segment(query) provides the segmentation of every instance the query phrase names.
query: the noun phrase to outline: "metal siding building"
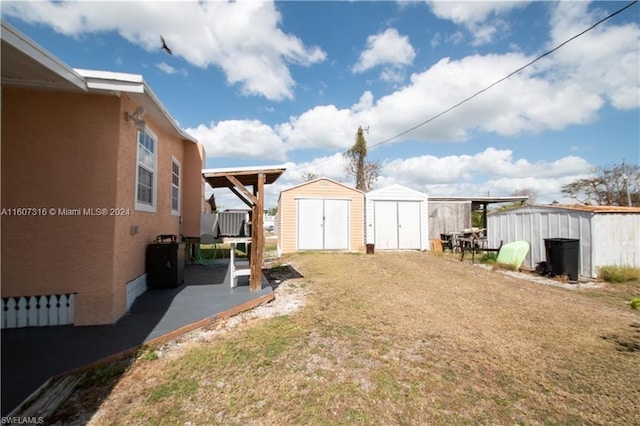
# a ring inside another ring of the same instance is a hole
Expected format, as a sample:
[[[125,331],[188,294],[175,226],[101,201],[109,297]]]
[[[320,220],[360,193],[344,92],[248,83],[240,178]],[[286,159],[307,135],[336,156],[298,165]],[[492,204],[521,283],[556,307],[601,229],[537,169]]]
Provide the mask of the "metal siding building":
[[[488,214],[488,246],[497,247],[501,240],[505,243],[521,240],[527,241],[531,246],[524,263],[527,267],[534,267],[538,262],[547,260],[544,238],[565,238],[580,239],[580,250],[579,275],[596,278],[599,266],[612,265],[627,265],[640,267],[640,208],[607,206],[577,206],[527,206]]]
[[[365,195],[366,203],[365,211],[366,221],[366,244],[375,244],[376,249],[404,249],[425,250],[429,249],[428,231],[429,227],[428,208],[428,195],[400,185],[391,185],[391,186],[370,192]]]

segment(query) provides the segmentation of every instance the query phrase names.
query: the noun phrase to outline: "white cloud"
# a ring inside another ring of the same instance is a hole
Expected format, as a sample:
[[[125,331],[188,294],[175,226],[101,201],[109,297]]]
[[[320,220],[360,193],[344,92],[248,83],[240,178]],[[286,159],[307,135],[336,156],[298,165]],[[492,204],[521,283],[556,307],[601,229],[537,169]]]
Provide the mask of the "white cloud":
[[[503,196],[510,195],[517,189],[532,188],[537,194],[537,201],[543,203],[558,199],[562,200],[561,186],[589,174],[592,166],[580,157],[570,156],[554,161],[544,161],[532,163],[524,159],[514,159],[512,151],[489,148],[472,155],[466,155],[438,157],[432,156],[421,156],[388,161],[383,164],[380,177],[375,186],[376,189],[398,183],[433,196],[455,195],[462,196],[477,196],[484,195]],[[289,162],[285,164],[287,170],[275,183],[265,188],[265,206],[276,206],[278,197],[281,191],[304,181],[304,174],[311,173],[318,177],[327,177],[350,186],[354,186],[353,178],[346,175],[344,169],[344,160],[341,154],[335,154],[300,163]],[[243,207],[242,202],[227,190],[215,189],[217,203],[228,208]]]
[[[538,133],[550,130],[559,131],[571,125],[591,123],[597,119],[599,111],[609,102],[616,109],[627,110],[640,107],[640,76],[637,71],[640,60],[640,29],[637,23],[617,24],[610,22],[587,33],[556,52],[455,109],[403,137],[418,141],[465,141],[477,132],[487,132],[505,136],[514,136],[525,133]],[[339,109],[333,105],[318,106],[290,119],[278,133],[295,148],[308,146],[347,149],[352,143],[352,135],[359,124],[371,125],[371,136],[367,139],[372,143],[390,138],[427,120],[507,75],[533,59],[519,52],[501,54],[474,55],[455,60],[444,58],[423,72],[412,74],[409,83],[392,93],[376,99],[368,93],[366,105],[360,101],[352,107]],[[581,2],[561,2],[552,10],[551,19],[552,28],[550,46],[554,46],[587,27],[605,14],[601,11],[588,12],[588,4]]]
[[[430,44],[432,48],[434,48],[441,44],[442,38],[442,34],[441,36],[440,32],[436,32],[432,38],[431,39]]]
[[[380,80],[391,83],[402,83],[405,79],[405,73],[404,69],[398,68],[386,68],[381,71],[380,76]]]
[[[498,18],[499,15],[506,13],[515,8],[527,6],[528,2],[524,1],[511,2],[509,1],[493,1],[477,0],[475,1],[456,2],[450,1],[427,1],[427,2],[435,16],[442,19],[446,19],[458,24],[465,26],[474,36],[473,45],[479,45],[493,42],[497,34],[503,34],[509,29],[508,25],[505,21]]]
[[[518,52],[500,55],[475,55],[456,60],[444,58],[424,72],[412,74],[410,83],[398,90],[377,100],[369,93],[352,107],[339,109],[333,105],[316,106],[280,125],[275,131],[289,144],[290,149],[308,148],[347,149],[353,142],[353,135],[358,125],[371,125],[370,141],[375,142],[392,137],[438,114],[503,77],[532,59]],[[556,75],[548,81],[544,73],[539,73],[532,67],[514,76],[456,109],[413,131],[406,138],[423,141],[465,141],[476,131],[490,132],[505,136],[512,136],[524,133],[536,133],[551,129],[560,130],[570,125],[589,123],[597,118],[597,113],[604,103],[601,92],[590,90],[591,86],[572,75]]]
[[[156,68],[157,68],[162,72],[166,74],[172,75],[173,74],[177,74],[181,75],[185,77],[188,75],[188,71],[184,68],[178,69],[164,62],[159,62],[161,63],[156,64]]]
[[[400,35],[395,28],[390,28],[379,34],[369,36],[367,39],[367,47],[360,55],[357,63],[353,66],[352,71],[355,73],[360,73],[378,66],[383,65],[404,66],[412,63],[416,55],[415,51],[409,41],[408,36]]]
[[[345,161],[340,153],[329,156],[319,157],[307,162],[302,162],[298,163],[290,162],[285,163],[286,170],[283,174],[275,183],[265,186],[265,206],[268,208],[276,206],[279,195],[281,191],[305,181],[305,174],[311,173],[317,177],[327,177],[350,186],[354,186],[354,181],[346,176],[344,169]],[[246,206],[233,194],[227,188],[219,188],[214,190],[217,204],[225,207],[223,208],[245,208]]]
[[[574,81],[590,92],[603,94],[617,109],[632,109],[640,107],[640,77],[638,71],[640,60],[640,28],[637,22],[618,25],[605,23],[586,33],[563,48],[554,56],[554,74],[572,75]],[[559,2],[552,11],[551,20],[552,29],[549,46],[555,46],[582,31],[603,17],[605,13],[597,8],[589,12],[589,4],[584,2]]]
[[[269,159],[283,161],[286,156],[286,148],[281,138],[275,134],[271,127],[256,120],[227,120],[216,123],[212,122],[209,126],[201,125],[185,130],[205,145],[207,156],[213,158],[238,156],[236,157]]]
[[[182,58],[193,65],[203,68],[214,66],[222,68],[229,84],[239,84],[243,93],[249,95],[260,95],[274,101],[293,98],[294,81],[288,68],[289,64],[307,66],[323,61],[327,55],[318,47],[308,47],[294,35],[285,33],[279,28],[281,17],[273,2],[264,1],[234,2],[156,2],[7,2],[2,4],[2,13],[16,17],[31,23],[41,23],[49,25],[56,31],[69,36],[78,37],[88,33],[115,31],[130,42],[138,45],[149,51],[160,51],[159,30],[176,57]]]
[[[314,148],[325,149],[340,149],[353,145],[353,138],[358,125],[357,116],[351,109],[339,109],[333,105],[326,105],[313,108],[296,117],[291,117],[289,122],[278,125],[275,130],[287,143],[290,149]],[[356,110],[362,106],[355,106]]]
[[[517,189],[530,188],[536,191],[542,203],[559,197],[562,185],[589,174],[592,166],[580,157],[570,156],[554,161],[546,161],[531,163],[525,159],[514,159],[512,151],[489,148],[474,155],[466,155],[439,157],[429,155],[389,161],[383,164],[382,175],[379,183],[381,187],[397,183],[435,195],[459,195],[463,196],[494,195],[509,195]]]

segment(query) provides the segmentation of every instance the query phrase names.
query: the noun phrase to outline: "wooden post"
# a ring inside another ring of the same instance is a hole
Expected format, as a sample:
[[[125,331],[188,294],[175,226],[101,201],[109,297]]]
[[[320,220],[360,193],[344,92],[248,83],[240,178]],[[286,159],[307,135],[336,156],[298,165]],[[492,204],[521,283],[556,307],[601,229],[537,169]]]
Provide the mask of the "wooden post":
[[[261,171],[257,177],[257,181],[253,189],[255,201],[252,211],[252,226],[251,237],[252,237],[250,266],[251,270],[250,281],[250,290],[257,291],[261,289],[264,246],[263,211],[264,211],[264,188],[265,174]]]

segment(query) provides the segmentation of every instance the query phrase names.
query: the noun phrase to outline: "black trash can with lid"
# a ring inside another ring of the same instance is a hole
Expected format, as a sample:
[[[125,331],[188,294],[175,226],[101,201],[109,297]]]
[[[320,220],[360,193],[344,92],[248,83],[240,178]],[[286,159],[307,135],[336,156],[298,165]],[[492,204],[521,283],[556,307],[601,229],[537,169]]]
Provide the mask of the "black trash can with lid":
[[[570,280],[577,281],[579,273],[579,262],[580,240],[568,238],[545,238],[545,245],[548,269],[552,276],[563,275],[567,275]]]
[[[185,250],[185,242],[177,242],[176,235],[159,235],[153,243],[147,246],[146,259],[147,284],[149,288],[158,288],[177,287],[184,282]]]

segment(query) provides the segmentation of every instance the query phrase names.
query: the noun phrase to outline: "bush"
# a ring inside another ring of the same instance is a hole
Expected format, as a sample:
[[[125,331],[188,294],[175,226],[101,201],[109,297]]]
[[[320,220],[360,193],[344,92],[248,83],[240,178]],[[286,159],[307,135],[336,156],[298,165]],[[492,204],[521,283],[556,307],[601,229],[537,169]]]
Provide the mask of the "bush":
[[[614,283],[621,283],[629,281],[638,280],[640,281],[640,268],[625,265],[621,266],[613,265],[606,266],[599,267],[599,278],[607,282]]]
[[[630,304],[631,308],[635,310],[638,310],[640,307],[640,297],[636,297],[632,299],[631,298]]]

